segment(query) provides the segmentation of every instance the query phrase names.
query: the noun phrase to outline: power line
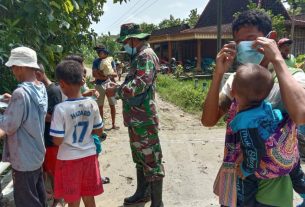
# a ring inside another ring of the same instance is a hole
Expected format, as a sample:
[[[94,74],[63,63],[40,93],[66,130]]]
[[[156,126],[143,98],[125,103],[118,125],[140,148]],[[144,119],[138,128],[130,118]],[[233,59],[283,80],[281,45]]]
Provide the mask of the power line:
[[[129,14],[130,13],[137,11],[139,9],[147,3],[150,1],[148,0],[147,0],[142,4],[138,7],[137,8],[137,4],[138,4],[143,0],[141,0],[137,2],[133,8],[122,15],[112,24],[107,28],[109,29],[113,27],[113,26],[117,25],[117,23],[121,22],[121,18],[125,17],[126,15],[126,18]]]
[[[111,24],[108,25],[111,27],[118,21],[128,13],[127,11],[127,13],[125,12]],[[139,1],[135,3],[135,6],[140,2],[143,0],[139,0]],[[126,9],[128,10],[131,8]]]
[[[135,14],[132,16],[136,16],[141,13],[145,11],[153,5],[159,1],[160,0],[156,0],[149,5]],[[125,21],[129,21],[132,17],[130,17]]]

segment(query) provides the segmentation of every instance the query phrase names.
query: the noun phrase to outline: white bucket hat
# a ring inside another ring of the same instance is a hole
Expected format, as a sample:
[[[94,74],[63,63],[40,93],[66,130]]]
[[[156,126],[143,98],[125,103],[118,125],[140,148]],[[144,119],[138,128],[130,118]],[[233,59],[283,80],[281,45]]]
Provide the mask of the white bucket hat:
[[[40,69],[40,68],[37,63],[37,55],[35,51],[27,47],[19,47],[12,49],[11,52],[8,62],[7,62],[4,64],[8,67],[12,67],[13,65],[18,66],[28,67],[33,68]]]

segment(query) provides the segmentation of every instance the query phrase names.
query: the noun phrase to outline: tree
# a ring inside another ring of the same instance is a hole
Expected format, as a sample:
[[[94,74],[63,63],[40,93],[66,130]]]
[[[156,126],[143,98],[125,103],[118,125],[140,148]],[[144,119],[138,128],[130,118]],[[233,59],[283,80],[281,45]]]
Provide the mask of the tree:
[[[285,36],[287,32],[286,33],[285,22],[285,18],[281,15],[274,15],[271,10],[266,11],[266,10],[260,7],[262,2],[258,1],[258,4],[253,2],[250,0],[248,5],[247,6],[248,9],[251,10],[257,10],[265,12],[269,15],[272,21],[272,26],[274,31],[276,31],[278,36],[280,37]],[[235,19],[240,13],[241,12],[238,12],[234,14]]]
[[[39,61],[45,65],[47,72],[51,74],[55,66],[61,59],[65,55],[71,53],[80,52],[80,45],[90,45],[91,47],[94,34],[94,31],[89,29],[92,22],[98,22],[100,17],[103,13],[103,6],[106,0],[93,0],[89,1],[79,0],[29,0],[25,1],[15,0],[0,0],[0,60],[1,66],[0,79],[11,80],[6,82],[7,85],[4,84],[0,85],[0,92],[8,91],[11,87],[12,76],[3,67],[3,63],[7,61],[11,49],[18,46],[22,45],[30,47],[37,51]],[[128,0],[114,0],[114,2],[123,2]]]
[[[122,46],[122,44],[121,44],[116,41],[117,37],[110,34],[106,35],[103,34],[97,38],[97,44],[99,44],[105,46],[110,53],[110,55],[114,56],[115,54],[121,50]]]
[[[118,43],[117,40],[117,36],[109,34],[102,34],[102,35],[97,37],[96,41],[96,45],[101,45],[105,47],[110,53],[110,55],[115,57],[120,50],[121,52],[122,46],[122,44]],[[86,63],[87,65],[91,65],[95,57],[96,58],[97,56],[96,51],[86,45],[82,45],[81,47],[82,53],[85,58]]]
[[[185,20],[191,28],[195,27],[195,26],[197,23],[199,19],[200,15],[198,13],[197,9],[194,9],[190,11],[189,18],[188,18]]]
[[[151,32],[155,30],[158,29],[158,26],[152,23],[146,23],[144,22],[140,24],[140,28],[144,31],[142,32],[149,33],[153,33]]]
[[[185,20],[181,20],[180,18],[176,18],[172,15],[170,15],[169,19],[165,19],[160,22],[158,26],[160,29],[165,28],[176,26],[181,25],[185,23]]]
[[[305,0],[282,0],[283,3],[288,3],[290,7],[289,12],[291,14],[296,14],[294,15],[301,13],[305,13]]]

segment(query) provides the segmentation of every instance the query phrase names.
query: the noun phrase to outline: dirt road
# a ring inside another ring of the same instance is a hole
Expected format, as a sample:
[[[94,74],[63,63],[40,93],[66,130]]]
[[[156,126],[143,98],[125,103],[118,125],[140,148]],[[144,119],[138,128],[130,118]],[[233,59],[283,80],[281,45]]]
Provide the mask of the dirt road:
[[[217,206],[217,199],[212,191],[213,182],[220,165],[223,151],[224,128],[214,128],[210,129],[202,126],[199,119],[200,115],[196,116],[190,115],[183,112],[176,107],[158,98],[157,99],[160,121],[160,138],[163,151],[166,174],[164,181],[164,203],[166,207],[194,207]],[[122,125],[121,106],[121,101],[117,106],[117,122],[120,127],[120,130],[112,130],[108,132],[108,139],[103,144],[103,152],[99,159],[101,166],[101,175],[110,177],[111,183],[104,185],[105,193],[96,197],[97,207],[119,207],[123,206],[123,198],[133,194],[136,186],[135,168],[132,160],[129,146],[127,129]],[[110,128],[109,112],[107,108],[106,117],[106,129]],[[151,206],[146,203],[146,207]]]
[[[209,206],[217,204],[216,199],[212,192],[213,181],[221,161],[221,156],[223,149],[222,139],[224,136],[224,129],[210,129],[202,127],[200,123],[199,116],[197,118],[183,112],[176,107],[163,101],[159,97],[157,100],[159,111],[160,123],[160,137],[163,151],[166,174],[164,181],[164,202],[165,206],[191,206],[196,207]],[[112,130],[108,132],[108,138],[103,144],[103,152],[99,159],[102,167],[101,171],[102,175],[110,177],[111,183],[104,185],[105,191],[103,195],[96,197],[98,206],[105,207],[115,207],[122,206],[122,202],[125,197],[130,195],[134,192],[136,183],[135,172],[135,168],[132,162],[129,146],[127,129],[122,125],[121,106],[121,101],[117,106],[117,122],[120,127],[120,130]],[[106,121],[106,129],[110,127],[109,113],[105,115]]]

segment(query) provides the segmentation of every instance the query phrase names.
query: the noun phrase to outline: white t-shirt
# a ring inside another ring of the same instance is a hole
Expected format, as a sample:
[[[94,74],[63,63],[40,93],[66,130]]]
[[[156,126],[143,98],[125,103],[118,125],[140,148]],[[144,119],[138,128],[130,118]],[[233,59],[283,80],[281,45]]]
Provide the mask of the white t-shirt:
[[[103,123],[100,115],[97,103],[93,99],[87,98],[80,98],[78,99],[69,99],[61,103],[56,106],[53,114],[50,131],[50,135],[57,137],[62,137],[63,141],[59,148],[57,159],[62,160],[71,160],[83,158],[89,156],[96,154],[96,147],[93,138],[91,138],[91,134],[93,129],[98,129],[103,127]]]
[[[284,104],[281,98],[279,83],[277,82],[275,82],[273,87],[269,95],[266,99],[268,101],[272,104],[273,108],[276,108],[281,110],[282,111],[286,111],[284,105]],[[220,93],[225,95],[232,100],[233,100],[233,97],[231,95],[232,84],[235,74],[236,73],[232,73],[222,88]],[[301,71],[300,72],[296,72],[293,76],[298,83],[301,84],[302,87],[305,88],[305,73]]]

